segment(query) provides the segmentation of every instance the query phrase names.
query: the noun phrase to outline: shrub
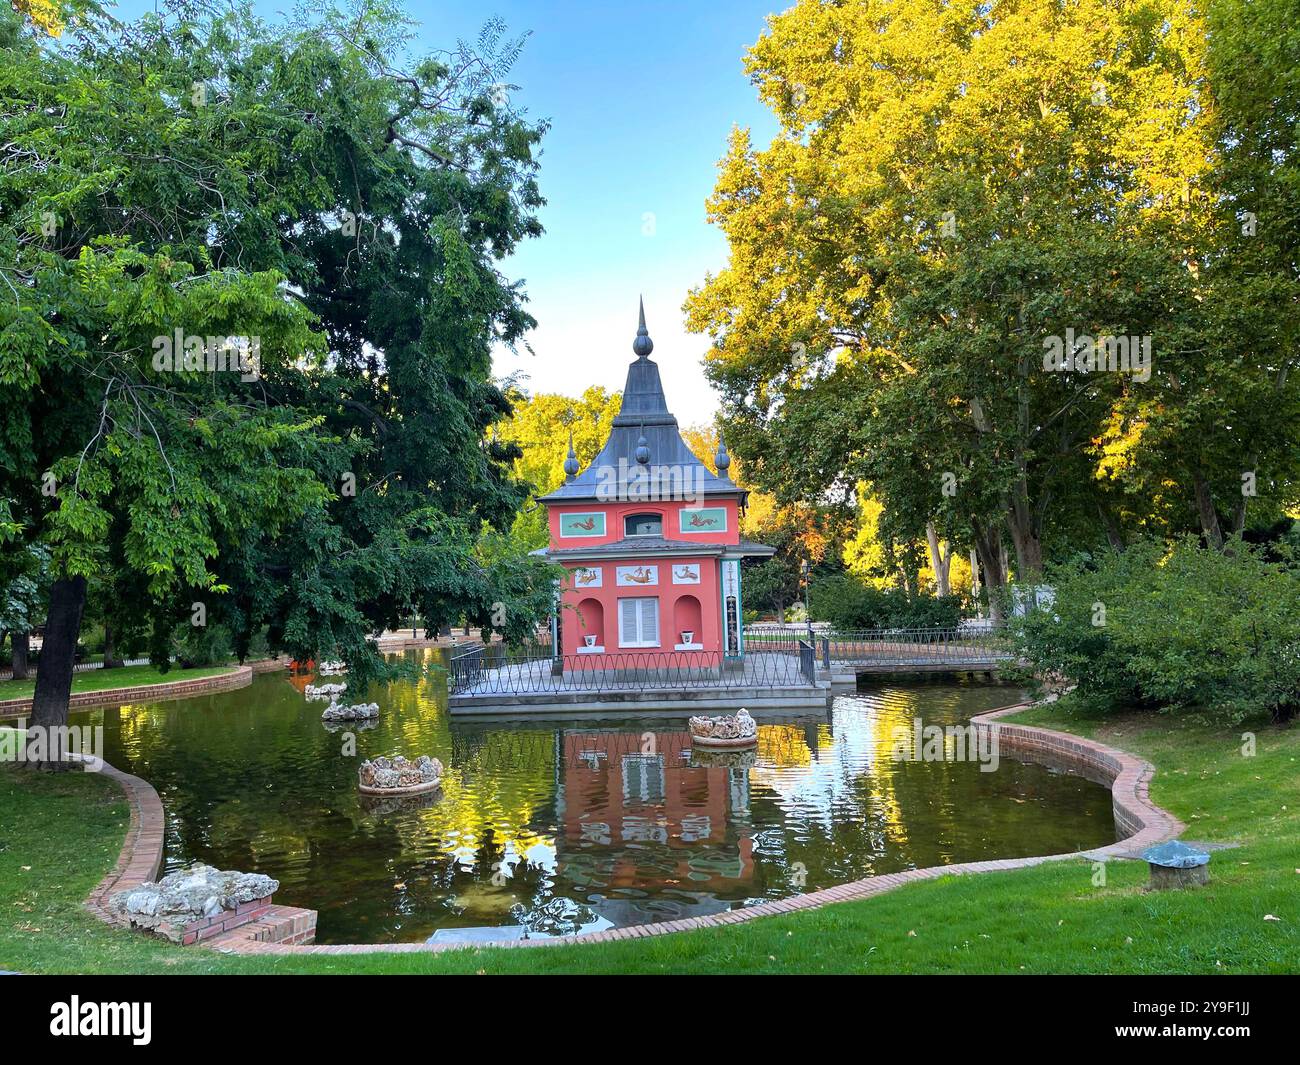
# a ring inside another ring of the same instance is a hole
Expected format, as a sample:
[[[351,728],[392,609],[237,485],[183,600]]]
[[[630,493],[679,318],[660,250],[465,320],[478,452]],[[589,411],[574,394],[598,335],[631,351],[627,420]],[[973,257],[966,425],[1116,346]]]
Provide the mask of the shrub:
[[[1190,538],[1169,548],[1157,543],[1139,543],[1122,552],[1083,557],[1049,574],[1056,591],[1054,604],[1015,622],[1020,651],[1040,674],[1053,674],[1078,685],[1079,694],[1090,702],[1106,706],[1153,705],[1176,711],[1202,711],[1232,722],[1267,712],[1277,721],[1289,719],[1300,706],[1300,573],[1288,562],[1268,562],[1257,549],[1235,541],[1226,552],[1209,551]]]
[[[192,668],[214,665],[228,660],[232,654],[232,641],[228,629],[220,623],[197,627],[183,622],[174,631],[172,645],[172,658],[182,668]]]
[[[814,580],[809,590],[811,613],[816,620],[829,622],[838,630],[885,628],[956,628],[962,616],[962,600],[958,597],[910,596],[901,590],[876,588],[846,574]]]

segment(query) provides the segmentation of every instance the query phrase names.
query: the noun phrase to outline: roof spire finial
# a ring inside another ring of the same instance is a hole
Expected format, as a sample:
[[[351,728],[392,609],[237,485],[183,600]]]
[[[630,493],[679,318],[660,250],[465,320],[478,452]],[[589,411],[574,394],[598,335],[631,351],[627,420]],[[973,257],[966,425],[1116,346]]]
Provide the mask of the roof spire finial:
[[[645,359],[652,353],[654,345],[648,333],[645,318],[643,297],[640,297],[639,322],[636,337],[633,344],[633,351],[640,358]]]
[[[574,450],[572,429],[569,430],[569,437],[568,452],[563,465],[567,478],[571,478],[579,472],[579,464]]]
[[[718,447],[715,457],[715,466],[720,476],[727,476],[727,472],[731,463],[731,459],[726,447],[725,441],[721,430],[719,430],[718,441]]]

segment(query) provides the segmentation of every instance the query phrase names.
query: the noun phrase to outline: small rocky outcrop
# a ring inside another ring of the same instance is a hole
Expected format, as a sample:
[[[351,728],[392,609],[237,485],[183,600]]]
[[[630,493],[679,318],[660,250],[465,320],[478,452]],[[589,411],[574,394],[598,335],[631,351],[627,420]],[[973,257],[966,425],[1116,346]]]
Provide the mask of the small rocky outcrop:
[[[407,794],[431,790],[440,785],[444,772],[442,764],[438,759],[423,755],[411,762],[401,755],[390,758],[383,756],[363,762],[358,771],[360,789],[367,794]]]
[[[310,701],[328,700],[333,703],[346,689],[346,684],[330,684],[318,685],[307,684],[304,689],[304,695]]]
[[[336,702],[332,702],[322,713],[322,720],[327,722],[336,721],[369,720],[379,718],[379,706],[375,703],[346,705]]]
[[[756,723],[744,707],[735,715],[701,716],[689,718],[688,728],[693,741],[707,745],[726,746],[744,746],[757,742],[757,734]]]
[[[321,662],[317,667],[317,673],[322,676],[344,675],[347,671],[347,667],[344,663],[336,661]]]
[[[279,882],[263,874],[221,871],[207,865],[197,864],[188,869],[166,875],[156,882],[150,882],[110,896],[108,909],[134,926],[155,932],[179,943],[187,926],[197,921],[235,910],[242,904],[268,898],[279,888]]]

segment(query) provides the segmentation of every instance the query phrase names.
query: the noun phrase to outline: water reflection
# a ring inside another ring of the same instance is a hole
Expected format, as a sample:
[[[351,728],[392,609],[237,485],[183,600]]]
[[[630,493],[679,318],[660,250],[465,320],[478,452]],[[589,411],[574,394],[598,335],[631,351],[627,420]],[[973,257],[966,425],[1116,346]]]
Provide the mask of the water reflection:
[[[896,762],[890,757],[894,730],[920,716],[927,724],[954,724],[1015,697],[1012,690],[944,683],[887,686],[839,697],[824,716],[760,717],[759,746],[751,752],[693,751],[682,719],[631,721],[452,720],[446,712],[443,678],[435,674],[374,690],[382,715],[374,727],[326,729],[319,720],[322,704],[305,702],[301,680],[268,674],[245,690],[176,702],[86,712],[78,723],[104,724],[108,760],[154,782],[167,809],[167,868],[193,861],[266,873],[282,881],[278,900],[319,910],[319,942],[413,941],[459,929],[513,928],[517,934],[550,935],[701,914],[910,867],[1092,847],[1114,840],[1109,794],[1100,785],[1004,757],[997,772],[981,773],[974,763]],[[359,760],[386,753],[433,754],[448,767],[441,791],[405,800],[365,799],[355,789]]]

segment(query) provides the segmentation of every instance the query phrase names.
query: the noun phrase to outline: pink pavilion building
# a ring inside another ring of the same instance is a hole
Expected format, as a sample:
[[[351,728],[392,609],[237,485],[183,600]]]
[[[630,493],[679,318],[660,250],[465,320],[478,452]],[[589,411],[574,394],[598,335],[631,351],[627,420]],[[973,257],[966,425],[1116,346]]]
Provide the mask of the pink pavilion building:
[[[566,568],[554,625],[555,646],[565,655],[634,656],[638,665],[644,665],[648,653],[663,653],[666,665],[677,657],[739,665],[745,653],[741,559],[772,556],[775,549],[741,539],[738,524],[748,495],[727,476],[730,460],[723,442],[718,446],[715,475],[687,446],[665,398],[642,308],[621,407],[604,446],[587,469],[580,469],[570,441],[563,485],[541,498],[548,511],[550,540],[546,555]]]

